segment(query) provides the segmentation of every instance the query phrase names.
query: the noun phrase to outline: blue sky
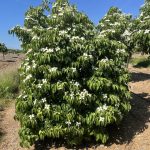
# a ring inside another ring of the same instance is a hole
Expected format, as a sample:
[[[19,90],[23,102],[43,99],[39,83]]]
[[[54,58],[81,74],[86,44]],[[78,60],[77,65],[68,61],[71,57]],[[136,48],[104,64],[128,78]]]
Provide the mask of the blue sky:
[[[12,37],[14,36],[8,34],[8,30],[15,26],[16,25],[23,25],[24,19],[24,15],[29,6],[36,6],[40,4],[42,0],[3,0],[1,1],[0,10],[0,42],[1,42],[5,43],[8,48],[20,48],[20,43],[16,37]],[[71,0],[69,1],[73,4],[76,4],[78,9],[81,11],[82,11],[87,14],[92,21],[96,24],[99,22],[100,18],[101,18],[107,13],[108,9],[112,6],[116,6],[120,8],[123,12],[133,14],[131,15],[136,16],[138,15],[140,6],[144,3],[144,0]]]

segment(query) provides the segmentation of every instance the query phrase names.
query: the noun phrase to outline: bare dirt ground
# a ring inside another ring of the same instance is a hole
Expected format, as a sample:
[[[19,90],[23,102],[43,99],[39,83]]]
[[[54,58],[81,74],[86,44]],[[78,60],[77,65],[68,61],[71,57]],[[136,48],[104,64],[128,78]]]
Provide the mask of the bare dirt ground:
[[[111,131],[110,139],[106,145],[94,145],[83,148],[81,149],[86,149],[93,150],[91,149],[104,150],[150,150],[150,68],[133,68],[130,64],[129,69],[129,70],[132,76],[132,80],[129,85],[133,97],[131,102],[132,104],[132,109],[128,115],[124,119],[119,127],[114,127]],[[0,142],[0,150],[27,150],[22,148],[19,145],[19,139],[18,134],[19,124],[13,119],[15,112],[15,104],[13,103],[3,111],[0,111],[0,136],[2,133],[3,137]],[[47,143],[42,143],[44,144],[37,143],[39,144],[36,144],[28,150],[40,150],[59,149],[61,150],[68,149],[64,147],[60,147],[56,148],[56,147],[51,148],[51,147],[52,146]],[[16,63],[16,61],[20,61],[20,58],[14,62],[0,62],[0,72],[5,68]]]

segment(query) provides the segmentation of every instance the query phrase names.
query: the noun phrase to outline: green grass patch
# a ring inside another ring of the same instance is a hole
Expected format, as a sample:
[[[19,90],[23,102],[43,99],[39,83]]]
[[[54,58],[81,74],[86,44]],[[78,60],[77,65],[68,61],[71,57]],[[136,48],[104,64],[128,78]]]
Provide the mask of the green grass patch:
[[[140,55],[142,56],[134,57],[132,58],[130,62],[133,66],[139,68],[144,67],[145,68],[150,67],[150,58],[144,55]]]
[[[5,107],[8,107],[13,101],[14,103],[14,99],[0,99],[0,111],[3,111]]]
[[[19,80],[18,71],[16,70],[9,70],[7,71],[3,72],[5,73],[0,73],[0,99],[14,99],[17,95],[19,91]]]

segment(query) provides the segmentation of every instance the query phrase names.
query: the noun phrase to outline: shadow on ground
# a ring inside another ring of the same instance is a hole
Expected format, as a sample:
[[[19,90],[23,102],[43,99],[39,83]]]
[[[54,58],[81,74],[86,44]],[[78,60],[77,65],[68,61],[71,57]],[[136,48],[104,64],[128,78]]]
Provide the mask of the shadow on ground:
[[[149,94],[144,93],[138,94],[133,93],[132,96],[132,102],[131,100],[132,109],[119,126],[112,126],[109,128],[111,135],[110,133],[110,138],[106,146],[110,146],[113,144],[119,144],[119,145],[124,144],[128,144],[133,141],[134,136],[143,132],[144,132],[144,130],[148,128],[148,126],[147,124],[150,120],[149,121],[150,115],[150,99],[143,98]],[[40,142],[39,141],[35,143],[35,150],[48,150],[54,146],[55,144],[55,148],[63,147],[64,148],[70,148],[63,144],[62,144],[60,140],[58,143],[55,143],[47,139],[46,141]],[[77,148],[72,147],[71,149],[86,149],[88,147],[94,147],[94,148],[100,145],[100,143],[81,143],[85,146],[83,148],[82,144],[80,147],[75,147]],[[86,146],[87,144],[87,147]]]
[[[110,139],[108,145],[110,145],[114,143],[119,144],[129,144],[132,140],[134,136],[139,134],[143,132],[144,132],[144,130],[148,128],[148,127],[147,123],[150,122],[150,99],[143,98],[149,94],[144,93],[138,94],[132,93],[133,98],[131,102],[132,106],[132,109],[128,115],[122,122],[118,127],[111,128],[112,133],[111,131]]]
[[[146,59],[144,60],[143,60],[139,62],[135,65],[133,66],[136,68],[147,67],[145,68],[150,67],[150,59]]]
[[[131,72],[132,82],[138,82],[148,80],[150,80],[150,74],[148,74],[140,72],[136,73],[137,72],[132,72],[132,74]]]

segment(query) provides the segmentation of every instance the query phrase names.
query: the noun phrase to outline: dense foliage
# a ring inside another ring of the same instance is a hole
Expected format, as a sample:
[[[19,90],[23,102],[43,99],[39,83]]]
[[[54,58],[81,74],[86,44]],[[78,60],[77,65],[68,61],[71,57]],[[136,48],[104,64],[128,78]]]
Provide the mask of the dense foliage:
[[[22,146],[29,146],[39,139],[43,139],[47,137],[54,139],[62,138],[67,144],[80,144],[81,141],[93,139],[105,143],[108,138],[107,127],[112,124],[120,122],[125,114],[130,110],[130,102],[129,104],[130,95],[127,84],[129,79],[127,70],[124,63],[128,56],[125,45],[116,39],[110,39],[107,37],[100,36],[92,22],[88,18],[86,15],[77,11],[76,7],[70,5],[67,0],[56,0],[52,7],[52,11],[49,15],[45,15],[45,9],[40,6],[35,8],[31,8],[27,11],[24,24],[24,27],[17,26],[10,32],[17,35],[22,42],[22,47],[27,50],[26,58],[20,69],[21,87],[22,91],[16,102],[16,118],[21,122],[21,128],[19,132]]]
[[[3,59],[5,59],[4,55],[6,54],[8,50],[4,43],[0,43],[0,52],[4,53],[3,54]]]
[[[128,14],[129,15],[122,13],[122,11],[116,7],[111,7],[107,13],[100,21],[97,27],[97,28],[99,32],[99,36],[104,37],[106,37],[110,39],[111,40],[115,40],[120,42],[124,44],[127,48],[126,50],[129,54],[130,57],[133,51],[133,47],[134,45],[131,39],[132,35],[131,37],[133,31],[132,30],[132,16]]]
[[[132,37],[134,37],[134,41],[136,50],[137,50],[144,53],[149,54],[150,52],[150,0],[145,0],[145,4],[141,7],[140,12],[140,14],[137,19],[136,19],[134,24],[135,28],[134,36]]]

